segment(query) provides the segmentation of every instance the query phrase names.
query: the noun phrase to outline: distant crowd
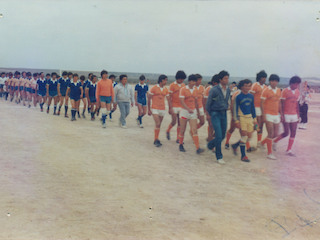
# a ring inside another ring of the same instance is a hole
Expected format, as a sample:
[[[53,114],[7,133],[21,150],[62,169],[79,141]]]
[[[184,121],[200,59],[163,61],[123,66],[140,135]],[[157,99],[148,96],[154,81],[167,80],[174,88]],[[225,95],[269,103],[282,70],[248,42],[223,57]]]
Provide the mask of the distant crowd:
[[[246,79],[229,84],[229,75],[228,71],[222,71],[212,77],[211,81],[203,86],[201,74],[192,74],[188,76],[181,70],[177,71],[174,82],[167,88],[168,77],[164,74],[159,76],[157,84],[150,88],[144,75],[140,76],[139,81],[133,89],[127,82],[128,78],[125,74],[119,76],[119,83],[115,81],[117,77],[113,75],[109,76],[107,71],[103,69],[99,77],[91,73],[87,77],[69,72],[63,72],[61,76],[54,72],[50,74],[25,72],[2,72],[0,79],[0,99],[29,107],[39,105],[41,112],[46,106],[46,112],[50,114],[50,107],[53,101],[53,115],[60,115],[64,105],[64,117],[68,118],[69,99],[71,104],[71,121],[86,117],[86,110],[90,114],[92,122],[101,113],[101,126],[106,129],[106,120],[108,116],[112,120],[112,114],[119,107],[120,112],[119,127],[127,128],[126,119],[130,112],[130,108],[135,105],[138,109],[137,123],[138,127],[143,128],[143,117],[147,114],[153,117],[155,123],[154,134],[154,144],[157,148],[162,146],[159,137],[162,121],[166,113],[166,100],[168,105],[168,112],[172,119],[166,130],[166,139],[171,141],[171,129],[177,124],[176,141],[180,152],[186,152],[184,145],[184,136],[188,122],[190,126],[190,134],[195,145],[197,154],[204,152],[199,143],[198,131],[207,121],[208,127],[207,147],[214,152],[218,163],[225,164],[221,148],[222,142],[226,136],[225,149],[231,149],[236,156],[240,147],[240,160],[244,162],[250,162],[246,152],[252,152],[259,148],[264,149],[267,145],[267,159],[277,160],[273,152],[277,150],[277,142],[289,135],[289,140],[286,155],[295,156],[292,150],[297,128],[306,129],[308,118],[308,105],[311,99],[310,88],[306,82],[300,88],[301,80],[297,75],[291,78],[288,87],[281,89],[277,87],[280,80],[279,76],[273,73],[269,77],[269,85],[265,84],[268,76],[264,70],[256,74],[256,82]],[[237,128],[240,133],[240,139],[230,146],[229,142],[232,134]],[[250,143],[253,131],[257,131],[257,146],[253,147]],[[227,132],[227,110],[231,110],[231,118],[230,125]],[[279,134],[279,123],[283,123],[284,132]],[[262,139],[264,123],[267,131],[266,138]],[[80,113],[80,102],[84,104]]]

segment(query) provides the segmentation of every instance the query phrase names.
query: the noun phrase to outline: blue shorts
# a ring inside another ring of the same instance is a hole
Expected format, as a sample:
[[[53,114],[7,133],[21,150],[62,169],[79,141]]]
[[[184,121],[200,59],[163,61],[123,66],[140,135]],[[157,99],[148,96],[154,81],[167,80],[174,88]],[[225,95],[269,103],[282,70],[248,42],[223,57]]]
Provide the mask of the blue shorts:
[[[12,86],[10,86],[10,90],[13,91],[14,89],[14,87]]]
[[[143,106],[146,106],[147,105],[147,101],[146,98],[137,98],[137,103]]]
[[[23,91],[24,89],[23,85],[22,87],[21,85],[19,88],[20,91]]]
[[[39,96],[45,97],[46,96],[46,92],[38,91],[37,95],[38,93],[38,97]]]
[[[106,102],[104,103],[110,104],[112,100],[112,97],[110,96],[100,96],[100,101],[102,102]]]
[[[18,86],[15,86],[14,90],[17,91],[18,90]]]
[[[2,89],[4,85],[2,84],[0,84],[0,88]]]
[[[31,93],[31,88],[26,88],[25,91]]]
[[[89,96],[90,102],[92,103],[96,103],[96,97],[95,96],[91,97],[93,96]]]
[[[80,100],[80,96],[70,96],[70,99],[75,101],[79,101]]]
[[[31,89],[31,93],[34,94],[35,94],[36,90],[35,92],[35,89]]]
[[[62,90],[61,88],[60,91],[61,96],[65,97],[66,95],[66,90],[64,89]]]
[[[57,91],[49,91],[49,96],[52,97],[56,97],[58,95]]]

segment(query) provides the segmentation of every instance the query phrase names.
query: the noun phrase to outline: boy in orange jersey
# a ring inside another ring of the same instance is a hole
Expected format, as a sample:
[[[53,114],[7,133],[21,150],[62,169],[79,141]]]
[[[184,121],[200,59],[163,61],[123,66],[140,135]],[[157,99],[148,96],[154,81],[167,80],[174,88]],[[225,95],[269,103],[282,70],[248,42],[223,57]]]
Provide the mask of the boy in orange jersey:
[[[106,129],[106,116],[110,113],[111,109],[111,104],[113,104],[114,98],[114,91],[113,84],[112,80],[108,79],[108,73],[106,70],[102,70],[104,71],[101,71],[101,80],[97,83],[96,94],[96,99],[99,105],[100,102],[102,117],[102,127]]]
[[[196,147],[196,153],[199,154],[205,151],[199,147],[199,138],[197,132],[197,120],[199,112],[198,103],[197,98],[199,94],[197,88],[195,87],[197,80],[197,76],[193,74],[188,77],[188,85],[181,88],[179,96],[182,107],[181,112],[180,121],[181,125],[179,139],[179,150],[184,153],[185,151],[183,144],[185,130],[188,122],[189,121],[193,141]]]
[[[208,95],[209,97],[209,93],[213,86],[218,85],[220,80],[219,79],[219,75],[217,74],[215,74],[212,78],[204,92],[203,105],[204,106],[206,106]],[[208,133],[207,142],[211,141],[213,139],[214,133],[213,127],[212,124],[210,115],[206,110],[204,107],[206,117],[208,124],[208,130],[207,128]]]
[[[167,88],[165,86],[167,82],[167,76],[165,75],[160,75],[158,79],[158,84],[152,87],[149,92],[148,97],[148,115],[150,116],[152,115],[154,119],[155,123],[154,136],[154,145],[157,147],[163,146],[159,140],[159,134],[162,121],[165,114],[165,99],[166,97],[169,105],[169,108],[171,108],[171,103],[169,100],[169,92]],[[152,106],[151,104],[152,101]]]
[[[286,154],[290,156],[296,156],[291,150],[295,138],[296,132],[297,127],[299,119],[299,99],[300,93],[298,88],[302,80],[297,76],[290,78],[289,87],[284,89],[281,94],[281,102],[282,108],[281,117],[282,123],[283,121],[284,132],[276,138],[274,142],[276,143],[283,138],[289,135],[289,129],[290,131],[290,136]]]
[[[268,152],[268,158],[274,160],[278,159],[272,154],[272,150],[275,150],[275,145],[273,145],[273,139],[277,137],[279,128],[281,107],[280,100],[281,94],[281,90],[277,86],[280,80],[279,76],[275,74],[271,74],[269,78],[270,85],[262,92],[261,99],[261,108],[263,121],[266,123],[266,127],[268,135],[261,143],[262,145],[267,144]]]
[[[203,126],[205,122],[204,115],[204,109],[203,105],[204,93],[205,89],[203,85],[201,85],[202,80],[202,76],[199,74],[195,74],[195,75],[197,79],[195,87],[196,88],[198,93],[197,100],[199,112],[198,116],[199,122],[197,125],[197,129],[198,129]]]
[[[177,138],[176,142],[179,143],[179,137],[180,127],[179,114],[181,110],[181,104],[179,98],[179,90],[186,85],[182,82],[186,79],[186,75],[184,71],[179,70],[175,75],[176,81],[170,84],[169,91],[169,101],[171,106],[169,109],[169,114],[171,115],[172,119],[172,120],[167,129],[166,134],[168,140],[170,140],[170,131],[173,126],[175,126],[176,122],[178,122],[177,131]]]
[[[264,123],[262,118],[261,107],[261,95],[263,90],[267,88],[267,85],[265,85],[266,80],[267,76],[266,72],[262,70],[256,75],[256,81],[258,81],[254,83],[251,88],[250,93],[252,93],[254,97],[254,102],[256,114],[257,121],[258,123],[257,142],[257,146],[260,147],[261,147],[261,141],[263,132],[263,125]]]

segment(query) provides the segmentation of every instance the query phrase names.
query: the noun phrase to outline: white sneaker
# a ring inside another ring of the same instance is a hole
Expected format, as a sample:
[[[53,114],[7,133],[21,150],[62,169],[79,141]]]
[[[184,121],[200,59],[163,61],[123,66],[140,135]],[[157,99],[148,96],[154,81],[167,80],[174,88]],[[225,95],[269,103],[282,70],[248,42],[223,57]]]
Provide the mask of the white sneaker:
[[[307,125],[308,124],[304,123],[301,128],[302,129],[306,130],[307,129]]]
[[[273,143],[272,146],[273,151],[277,151],[277,143]]]
[[[305,124],[304,123],[300,123],[299,128],[300,129],[305,129]]]
[[[217,162],[220,164],[225,164],[226,162],[222,159],[217,159]]]
[[[139,125],[140,128],[144,128],[142,124]]]
[[[277,160],[277,158],[272,154],[270,154],[266,157],[269,159],[273,160]]]
[[[127,126],[125,125],[121,125],[121,128],[126,129],[127,129]]]
[[[296,157],[296,155],[291,151],[293,150],[290,150],[286,152],[286,155],[289,156]]]

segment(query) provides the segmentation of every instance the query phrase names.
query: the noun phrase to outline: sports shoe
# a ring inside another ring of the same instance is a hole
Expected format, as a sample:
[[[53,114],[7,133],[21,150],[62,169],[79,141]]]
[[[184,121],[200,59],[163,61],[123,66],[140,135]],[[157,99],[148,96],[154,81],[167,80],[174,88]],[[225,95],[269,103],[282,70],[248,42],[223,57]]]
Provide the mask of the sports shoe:
[[[163,145],[161,143],[158,139],[154,141],[154,145],[157,147],[161,147]]]
[[[139,125],[140,128],[144,128],[142,124]]]
[[[183,144],[180,144],[179,147],[179,151],[183,152],[187,152],[186,151],[184,148]]]
[[[225,161],[221,158],[222,159],[217,159],[217,163],[221,164],[225,164]]]
[[[277,144],[275,143],[272,144],[272,149],[273,151],[277,151]]]
[[[65,118],[69,118],[68,114],[65,114]]]
[[[82,117],[85,118],[86,118],[84,113],[82,113]]]
[[[106,123],[102,123],[102,128],[106,128]]]
[[[204,152],[204,149],[200,148],[199,147],[196,151],[197,154],[202,154],[200,153]]]
[[[251,148],[247,149],[247,153],[248,151],[249,153],[257,150],[257,148],[253,147],[249,147]]]
[[[140,122],[138,118],[136,119],[137,123],[138,127],[140,124]]]
[[[170,139],[170,132],[166,132],[166,137],[169,141]]]
[[[241,161],[246,162],[250,162],[250,161],[247,156],[245,156],[241,158]]]
[[[288,151],[286,151],[286,155],[289,156],[296,157],[296,155],[290,150]]]
[[[229,150],[230,148],[229,144],[225,144],[225,149]]]
[[[127,126],[125,125],[121,125],[121,128],[126,129],[127,129]]]
[[[230,145],[232,146],[233,153],[236,157],[237,153],[237,147],[239,147],[235,144]]]
[[[60,111],[58,111],[57,115],[60,116]]]
[[[49,109],[48,108],[46,112],[47,112],[48,115],[49,113]]]
[[[270,154],[266,157],[269,159],[273,160],[277,160],[277,158],[272,154]]]

